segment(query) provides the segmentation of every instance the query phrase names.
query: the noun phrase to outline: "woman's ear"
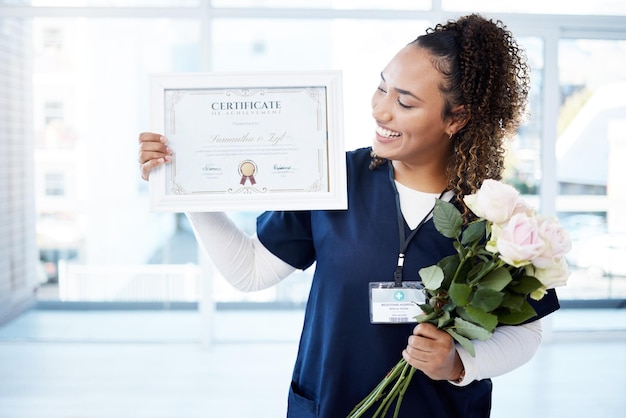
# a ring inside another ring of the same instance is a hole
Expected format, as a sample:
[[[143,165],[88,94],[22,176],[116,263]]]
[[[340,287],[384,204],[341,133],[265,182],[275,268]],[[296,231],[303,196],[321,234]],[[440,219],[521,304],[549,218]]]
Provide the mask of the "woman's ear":
[[[467,123],[471,117],[469,110],[463,105],[459,105],[451,110],[451,115],[449,121],[448,131],[453,135],[460,131]]]

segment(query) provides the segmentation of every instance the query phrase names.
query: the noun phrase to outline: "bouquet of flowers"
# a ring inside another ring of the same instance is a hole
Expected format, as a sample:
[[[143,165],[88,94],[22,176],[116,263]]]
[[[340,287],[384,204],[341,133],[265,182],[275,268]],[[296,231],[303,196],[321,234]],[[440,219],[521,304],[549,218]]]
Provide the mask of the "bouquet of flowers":
[[[548,289],[564,285],[569,275],[565,257],[571,246],[569,237],[556,218],[539,215],[520,198],[519,194],[513,187],[494,180],[486,180],[475,194],[465,196],[464,202],[477,218],[464,227],[461,212],[451,203],[437,199],[433,214],[436,229],[443,235],[454,240],[455,254],[444,258],[435,265],[419,270],[427,302],[419,306],[424,313],[415,318],[420,323],[430,323],[445,331],[474,357],[475,352],[472,340],[488,340],[498,325],[518,325],[537,315],[527,298],[538,300],[545,295]],[[394,417],[397,417],[404,394],[415,370],[402,358],[369,395],[352,410],[348,418],[358,418],[372,407],[377,406],[373,418],[385,416],[395,399]]]

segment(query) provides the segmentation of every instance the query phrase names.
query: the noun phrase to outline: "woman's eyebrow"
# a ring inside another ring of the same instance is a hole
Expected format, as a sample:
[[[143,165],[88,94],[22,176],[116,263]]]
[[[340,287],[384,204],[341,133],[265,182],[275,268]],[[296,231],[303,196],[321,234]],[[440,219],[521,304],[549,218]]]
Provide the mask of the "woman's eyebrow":
[[[407,95],[414,98],[419,101],[424,101],[408,90],[403,89],[395,87],[392,89],[398,93],[398,94]],[[383,73],[381,72],[380,76],[381,76],[382,81],[386,81]]]

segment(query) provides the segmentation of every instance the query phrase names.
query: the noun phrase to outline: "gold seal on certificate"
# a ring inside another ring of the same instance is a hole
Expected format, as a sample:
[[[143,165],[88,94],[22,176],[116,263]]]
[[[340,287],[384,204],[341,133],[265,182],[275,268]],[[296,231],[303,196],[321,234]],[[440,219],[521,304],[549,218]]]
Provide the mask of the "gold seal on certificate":
[[[151,208],[155,210],[175,211],[268,210],[343,209],[347,208],[345,161],[342,126],[341,78],[339,72],[237,74],[221,73],[154,76],[152,80],[154,131],[164,133],[174,151],[172,162],[156,169],[150,179]]]
[[[240,163],[239,168],[239,172],[241,176],[240,184],[245,185],[247,180],[249,180],[251,185],[255,185],[256,183],[254,176],[257,170],[256,164],[251,160],[245,160]]]

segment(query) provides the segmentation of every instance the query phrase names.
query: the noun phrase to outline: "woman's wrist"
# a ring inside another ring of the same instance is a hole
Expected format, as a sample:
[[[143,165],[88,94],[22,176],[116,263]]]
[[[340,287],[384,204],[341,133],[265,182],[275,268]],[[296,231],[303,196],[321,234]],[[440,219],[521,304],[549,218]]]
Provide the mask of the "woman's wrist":
[[[465,369],[464,364],[458,352],[458,350],[455,354],[455,372],[452,379],[450,379],[450,381],[456,384],[460,384],[463,380],[465,377]]]
[[[465,377],[465,369],[463,366],[462,361],[461,364],[461,369],[459,373],[457,374],[457,378],[451,380],[453,383],[458,384],[462,383]]]

